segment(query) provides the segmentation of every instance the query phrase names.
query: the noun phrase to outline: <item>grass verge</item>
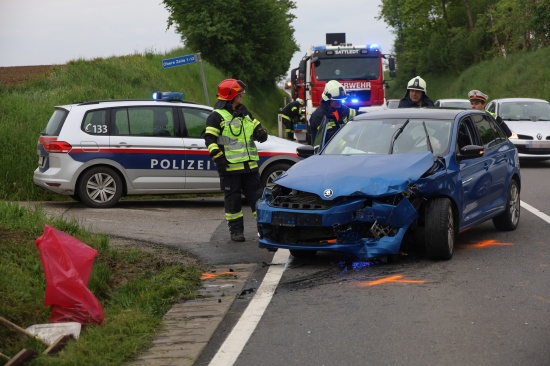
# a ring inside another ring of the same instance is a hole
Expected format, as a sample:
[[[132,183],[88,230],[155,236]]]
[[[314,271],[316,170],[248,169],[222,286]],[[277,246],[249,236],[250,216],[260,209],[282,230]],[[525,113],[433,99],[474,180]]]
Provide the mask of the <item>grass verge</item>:
[[[181,252],[177,255],[161,256],[156,251],[152,252],[111,247],[107,235],[94,234],[80,228],[76,222],[47,218],[43,209],[39,207],[26,208],[16,203],[0,202],[0,299],[0,316],[24,328],[34,324],[49,323],[49,308],[44,306],[45,280],[38,250],[34,241],[42,234],[45,223],[78,239],[98,251],[88,285],[89,289],[101,303],[105,316],[102,326],[90,325],[83,327],[78,341],[72,341],[56,356],[39,356],[29,365],[118,365],[130,360],[150,345],[164,315],[176,301],[196,298],[201,284],[201,271],[197,261]],[[0,352],[12,357],[24,348],[33,349],[40,353],[47,348],[43,344],[25,337],[10,328],[0,325]],[[0,358],[0,366],[8,362]],[[174,258],[179,258],[180,262],[173,262]]]

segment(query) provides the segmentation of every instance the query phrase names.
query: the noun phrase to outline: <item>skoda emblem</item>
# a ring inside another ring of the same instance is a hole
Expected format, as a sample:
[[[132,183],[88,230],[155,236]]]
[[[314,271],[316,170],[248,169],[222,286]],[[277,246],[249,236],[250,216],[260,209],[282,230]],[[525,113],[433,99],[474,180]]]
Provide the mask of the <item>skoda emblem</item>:
[[[536,136],[538,140],[541,140],[542,138],[542,134],[540,133],[539,132]]]
[[[326,189],[323,193],[323,194],[325,198],[329,198],[332,197],[333,193],[332,189]]]

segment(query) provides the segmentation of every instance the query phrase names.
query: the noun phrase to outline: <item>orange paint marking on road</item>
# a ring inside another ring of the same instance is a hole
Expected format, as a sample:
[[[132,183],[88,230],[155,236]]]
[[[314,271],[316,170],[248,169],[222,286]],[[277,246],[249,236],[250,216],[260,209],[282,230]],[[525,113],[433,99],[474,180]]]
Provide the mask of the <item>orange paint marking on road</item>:
[[[490,246],[510,246],[514,244],[512,243],[503,243],[497,242],[494,240],[486,240],[479,243],[471,244],[465,244],[464,246],[468,247],[469,248],[482,248]]]
[[[201,279],[213,279],[219,277],[226,276],[231,275],[229,276],[233,276],[236,274],[233,272],[222,272],[218,273],[204,273],[201,275]]]
[[[362,283],[358,286],[363,287],[370,287],[383,284],[390,283],[403,283],[422,284],[426,282],[427,281],[421,280],[412,280],[402,279],[405,277],[402,275],[395,275],[383,278],[377,280],[369,281],[365,283]]]

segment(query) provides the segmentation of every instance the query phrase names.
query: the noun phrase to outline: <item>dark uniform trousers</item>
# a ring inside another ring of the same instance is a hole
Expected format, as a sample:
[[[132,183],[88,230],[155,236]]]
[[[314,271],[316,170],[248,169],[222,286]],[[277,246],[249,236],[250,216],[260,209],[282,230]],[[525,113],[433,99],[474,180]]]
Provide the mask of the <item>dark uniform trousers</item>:
[[[244,195],[250,205],[254,218],[256,218],[256,202],[261,196],[262,192],[259,171],[220,175],[220,185],[225,197],[224,205],[227,222],[231,233],[244,233],[244,223],[242,211],[242,195]]]

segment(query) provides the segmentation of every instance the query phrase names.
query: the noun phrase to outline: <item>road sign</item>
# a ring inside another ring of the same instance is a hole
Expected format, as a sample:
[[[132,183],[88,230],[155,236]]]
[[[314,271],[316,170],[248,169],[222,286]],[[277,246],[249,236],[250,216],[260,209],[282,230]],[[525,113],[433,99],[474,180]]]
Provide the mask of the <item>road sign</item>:
[[[196,61],[196,55],[194,54],[189,54],[191,55],[187,55],[169,59],[163,60],[162,63],[163,69],[171,68],[173,67],[185,65],[195,63]]]

